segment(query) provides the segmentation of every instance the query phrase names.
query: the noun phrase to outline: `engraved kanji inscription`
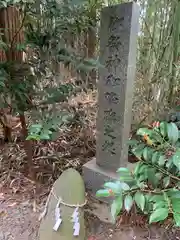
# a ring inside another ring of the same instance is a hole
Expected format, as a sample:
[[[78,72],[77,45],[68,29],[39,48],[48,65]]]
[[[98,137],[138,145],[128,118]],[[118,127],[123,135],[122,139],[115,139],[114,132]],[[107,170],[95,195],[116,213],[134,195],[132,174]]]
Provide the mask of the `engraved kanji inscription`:
[[[121,81],[122,80],[118,77],[114,77],[113,74],[112,74],[108,75],[108,76],[106,80],[106,85],[109,86],[116,86],[120,85]]]
[[[113,56],[108,56],[107,60],[105,64],[106,68],[110,68],[119,66],[120,62],[121,64],[121,59],[120,59],[118,54],[117,53],[115,54],[111,55]]]
[[[114,122],[115,123],[120,122],[120,116],[118,116],[116,112],[112,110],[112,108],[109,109],[104,111],[104,120],[112,123]]]
[[[124,17],[112,16],[111,16],[109,24],[109,31],[112,32],[119,31],[123,29]]]
[[[108,102],[110,104],[118,104],[119,100],[118,94],[117,94],[114,92],[106,92],[105,94],[105,98]]]
[[[107,48],[108,46],[110,50],[112,51],[116,50],[114,51],[117,51],[120,49],[118,48],[122,46],[122,45],[120,37],[118,36],[111,35],[108,40]]]
[[[109,140],[105,140],[102,146],[102,151],[105,151],[113,155],[117,154],[116,153],[114,145],[114,141],[110,139]]]
[[[104,132],[104,136],[107,136],[114,140],[115,139],[117,138],[114,136],[114,130],[111,125],[106,125],[108,126],[105,126]]]

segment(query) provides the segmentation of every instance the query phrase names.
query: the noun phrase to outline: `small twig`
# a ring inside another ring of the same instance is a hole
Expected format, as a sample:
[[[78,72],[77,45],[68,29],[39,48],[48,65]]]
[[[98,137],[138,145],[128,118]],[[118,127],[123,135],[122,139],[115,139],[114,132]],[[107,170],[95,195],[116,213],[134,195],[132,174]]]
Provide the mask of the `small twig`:
[[[144,162],[146,164],[155,168],[166,175],[171,177],[172,179],[180,181],[180,178],[177,177],[173,175],[169,172],[158,167],[157,165],[149,163],[141,158],[138,158],[139,160]]]
[[[45,216],[46,215],[48,206],[52,192],[53,189],[52,189],[49,194],[46,202],[45,205],[44,211],[41,213],[38,220],[41,221]]]
[[[146,120],[150,113],[147,113],[136,126],[135,129],[134,129],[132,129],[132,136],[136,134],[133,132],[137,130],[136,129],[137,129],[141,126],[141,124]]]
[[[145,19],[144,17],[144,19],[145,25],[147,30],[149,34],[149,36],[151,40],[151,42],[153,49],[156,59],[158,59],[158,55],[156,51],[155,47],[153,43],[153,38],[150,31],[147,23]]]
[[[146,189],[148,190],[144,189],[136,188],[137,189],[129,190],[128,191],[123,193],[124,197],[126,194],[132,193],[136,193],[138,189],[139,190],[142,192],[147,193],[163,194],[162,193],[162,192],[166,192],[172,189],[172,188],[160,190],[161,191]]]

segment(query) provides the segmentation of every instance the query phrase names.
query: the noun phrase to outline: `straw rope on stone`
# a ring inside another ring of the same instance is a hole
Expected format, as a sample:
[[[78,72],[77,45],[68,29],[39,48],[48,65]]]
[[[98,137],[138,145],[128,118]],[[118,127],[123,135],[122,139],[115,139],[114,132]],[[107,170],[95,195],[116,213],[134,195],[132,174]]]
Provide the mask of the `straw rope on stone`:
[[[85,206],[87,203],[87,198],[84,203],[80,204],[69,204],[62,201],[62,199],[57,197],[53,191],[53,188],[51,194],[54,196],[57,201],[60,199],[60,204],[64,205],[65,206],[72,207],[76,207],[80,208]]]
[[[45,208],[39,219],[42,219],[39,230],[38,235],[40,240],[59,240],[57,239],[66,240],[85,240],[86,236],[86,232],[84,214],[84,210],[83,206],[87,203],[86,198],[84,182],[79,172],[72,168],[68,168],[70,169],[65,170],[55,182],[52,188],[45,204]]]
[[[87,203],[87,198],[84,203],[80,204],[69,204],[64,202],[61,197],[58,198],[54,192],[52,187],[52,190],[51,190],[46,202],[44,210],[40,215],[39,217],[39,221],[41,221],[43,217],[44,218],[46,216],[47,210],[51,195],[55,197],[54,198],[58,201],[60,202],[58,203],[68,207],[74,207],[79,208],[84,207]]]

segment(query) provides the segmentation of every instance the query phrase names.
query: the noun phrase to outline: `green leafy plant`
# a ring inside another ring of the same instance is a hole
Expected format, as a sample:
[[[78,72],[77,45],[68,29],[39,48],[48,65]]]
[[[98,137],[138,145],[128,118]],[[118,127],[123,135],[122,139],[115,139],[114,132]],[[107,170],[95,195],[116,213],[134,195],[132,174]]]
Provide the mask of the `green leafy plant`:
[[[108,182],[104,184],[104,189],[97,191],[96,195],[99,197],[115,197],[111,206],[111,213],[114,221],[123,208],[128,212],[135,206],[144,214],[149,215],[149,223],[164,221],[167,218],[172,216],[175,225],[180,227],[180,144],[179,131],[176,125],[172,123],[161,122],[161,123],[156,122],[153,127],[137,129],[137,139],[130,140],[131,150],[138,160],[135,167],[134,171],[131,172],[128,168],[120,168],[116,171],[119,173],[119,180],[112,182]]]
[[[64,2],[53,0],[43,0],[38,1],[32,0],[5,0],[0,3],[1,13],[6,12],[1,17],[13,15],[7,19],[1,19],[7,22],[15,29],[12,36],[8,36],[8,32],[6,28],[8,25],[1,29],[0,40],[0,48],[3,52],[5,57],[0,64],[0,108],[7,108],[11,114],[18,114],[21,122],[24,144],[27,155],[27,159],[29,168],[33,169],[32,152],[31,140],[53,140],[59,128],[65,126],[72,117],[70,113],[58,109],[58,114],[55,113],[49,114],[49,109],[56,109],[57,104],[69,101],[67,100],[76,93],[78,87],[72,83],[69,78],[64,80],[63,71],[60,73],[60,65],[66,68],[70,65],[71,69],[78,74],[86,73],[100,66],[97,61],[84,55],[84,51],[82,51],[76,46],[77,38],[83,35],[86,36],[90,25],[96,25],[96,17],[93,22],[89,22],[89,16],[87,16],[87,2],[70,0]],[[25,117],[27,113],[32,121],[32,111],[37,117],[30,124]],[[11,135],[11,131],[8,131],[8,138],[4,135],[4,140],[12,141]],[[20,56],[25,54],[25,60]]]
[[[59,115],[55,114],[52,117],[52,114],[49,118],[43,119],[43,121],[36,124],[33,124],[29,127],[28,132],[28,137],[25,139],[28,140],[38,140],[36,141],[45,140],[56,140],[59,128],[62,128],[63,125],[66,125],[72,120],[73,116],[73,115],[68,112],[62,111]]]

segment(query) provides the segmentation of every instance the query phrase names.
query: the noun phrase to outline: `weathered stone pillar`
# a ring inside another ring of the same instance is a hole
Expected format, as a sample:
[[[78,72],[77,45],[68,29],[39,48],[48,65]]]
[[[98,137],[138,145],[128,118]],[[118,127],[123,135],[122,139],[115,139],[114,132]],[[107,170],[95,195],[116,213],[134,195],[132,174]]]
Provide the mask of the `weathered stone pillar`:
[[[100,63],[105,67],[100,69],[100,77],[98,85],[99,96],[98,103],[97,128],[97,147],[96,158],[84,165],[83,171],[86,187],[95,193],[101,186],[104,182],[110,178],[116,178],[116,170],[121,166],[126,167],[128,163],[128,142],[131,124],[132,102],[136,65],[136,48],[139,25],[139,6],[135,3],[125,3],[107,7],[102,10],[101,18],[100,41]]]

